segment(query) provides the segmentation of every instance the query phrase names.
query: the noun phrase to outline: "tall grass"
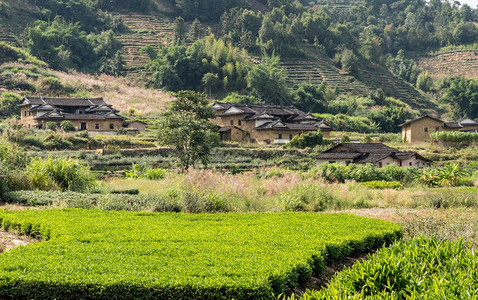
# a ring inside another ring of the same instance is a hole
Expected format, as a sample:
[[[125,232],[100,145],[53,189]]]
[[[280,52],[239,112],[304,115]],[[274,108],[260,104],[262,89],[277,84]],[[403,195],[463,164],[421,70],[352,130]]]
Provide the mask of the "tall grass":
[[[38,158],[33,158],[27,167],[27,173],[35,189],[50,190],[59,189],[65,191],[86,191],[95,184],[95,179],[89,171],[89,168],[83,165],[77,160],[69,158],[53,158],[51,157],[46,159]]]

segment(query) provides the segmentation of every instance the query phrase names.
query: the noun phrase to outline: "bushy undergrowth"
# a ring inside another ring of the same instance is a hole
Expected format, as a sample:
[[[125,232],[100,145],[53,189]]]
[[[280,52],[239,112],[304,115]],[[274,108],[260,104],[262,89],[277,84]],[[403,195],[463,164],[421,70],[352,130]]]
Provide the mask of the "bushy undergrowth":
[[[404,188],[403,184],[397,181],[386,181],[380,180],[382,181],[375,181],[363,182],[362,185],[372,189],[393,189],[400,190]]]
[[[449,241],[432,238],[419,237],[411,240],[400,241],[388,248],[383,248],[376,254],[344,271],[337,273],[328,286],[319,292],[307,292],[302,299],[306,300],[323,299],[469,299],[474,297],[478,288],[478,269],[477,265],[478,259],[477,254],[461,241]]]
[[[326,163],[310,170],[309,172],[312,176],[325,178],[324,179],[329,182],[340,182],[342,183],[348,180],[353,180],[358,182],[381,181],[391,181],[410,182],[414,180],[418,173],[418,169],[410,167],[405,168],[394,165],[389,165],[379,169],[371,164],[362,165],[356,164],[350,164],[348,165],[335,163],[331,164]]]
[[[59,189],[65,191],[83,191],[87,190],[95,184],[95,179],[90,172],[88,168],[77,160],[71,159],[53,158],[51,157],[47,159],[37,158],[33,158],[27,167],[26,172],[32,183],[34,188],[42,190],[46,190]]]
[[[439,132],[432,133],[430,136],[433,140],[446,142],[459,143],[478,143],[478,134],[469,132],[457,132],[437,131]]]

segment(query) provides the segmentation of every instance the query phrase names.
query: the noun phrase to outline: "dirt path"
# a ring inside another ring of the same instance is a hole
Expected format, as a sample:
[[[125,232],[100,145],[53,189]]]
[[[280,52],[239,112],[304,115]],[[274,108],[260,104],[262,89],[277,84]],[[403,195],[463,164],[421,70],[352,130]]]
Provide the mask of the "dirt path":
[[[2,230],[0,230],[0,253],[10,250],[16,247],[25,245],[29,244],[33,242],[38,242],[35,239],[23,236],[16,235],[12,233],[6,232]]]

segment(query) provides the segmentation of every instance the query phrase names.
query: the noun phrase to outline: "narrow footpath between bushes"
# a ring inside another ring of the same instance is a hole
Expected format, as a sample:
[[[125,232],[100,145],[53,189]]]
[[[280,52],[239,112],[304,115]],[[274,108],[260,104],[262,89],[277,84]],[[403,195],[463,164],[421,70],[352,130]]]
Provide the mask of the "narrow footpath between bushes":
[[[24,236],[15,235],[14,233],[11,233],[0,230],[0,254],[3,252],[10,250],[16,247],[21,246],[27,245],[33,242],[38,242],[35,239]]]

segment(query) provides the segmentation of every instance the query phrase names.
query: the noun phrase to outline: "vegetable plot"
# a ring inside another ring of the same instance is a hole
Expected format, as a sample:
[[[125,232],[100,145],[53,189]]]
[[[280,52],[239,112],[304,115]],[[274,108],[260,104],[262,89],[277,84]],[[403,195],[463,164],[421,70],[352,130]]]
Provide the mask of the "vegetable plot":
[[[128,298],[157,299],[273,299],[276,295],[308,281],[312,275],[322,271],[327,261],[377,248],[402,236],[400,227],[396,224],[344,214],[292,213],[244,214],[204,214],[113,212],[94,210],[69,209],[65,210],[0,211],[0,223],[3,228],[41,237],[43,242],[18,248],[0,255],[0,298],[73,299],[85,298],[122,299]]]

